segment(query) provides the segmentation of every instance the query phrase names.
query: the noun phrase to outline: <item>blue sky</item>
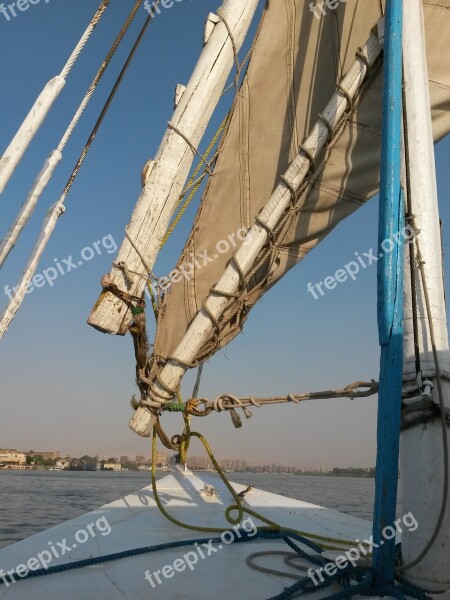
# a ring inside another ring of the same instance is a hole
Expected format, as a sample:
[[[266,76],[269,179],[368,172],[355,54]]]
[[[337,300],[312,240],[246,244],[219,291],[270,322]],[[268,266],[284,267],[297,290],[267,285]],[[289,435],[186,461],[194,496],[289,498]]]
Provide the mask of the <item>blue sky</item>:
[[[100,291],[99,281],[116,255],[107,251],[112,246],[99,244],[100,253],[71,272],[27,296],[26,301],[0,345],[0,447],[55,449],[74,454],[130,455],[151,453],[149,441],[136,437],[128,428],[131,395],[135,393],[132,339],[100,335],[86,325],[86,319]],[[226,391],[238,394],[270,395],[340,387],[353,381],[378,377],[378,351],[376,321],[376,267],[364,270],[354,282],[343,284],[316,301],[306,290],[307,282],[319,282],[353,259],[354,253],[375,248],[377,236],[377,202],[375,198],[341,226],[256,306],[243,334],[206,366],[201,393],[211,397]],[[67,201],[66,214],[61,218],[38,271],[51,267],[72,255],[77,263],[83,250],[108,237],[119,244],[140,190],[140,172],[145,162],[155,154],[172,111],[175,85],[188,80],[202,47],[203,24],[207,12],[217,10],[218,0],[182,0],[155,18]],[[372,466],[375,461],[376,402],[374,398],[351,402],[345,399],[257,410],[238,432],[225,414],[196,422],[196,427],[207,435],[219,456],[308,466]],[[60,71],[98,4],[95,0],[43,0],[9,21],[0,13],[1,84],[0,91],[0,148],[5,148],[45,82]],[[4,235],[48,153],[54,148],[134,1],[114,0],[72,73],[61,96],[0,200],[0,237]],[[46,210],[58,198],[146,13],[142,8],[67,148],[63,160],[25,233],[0,274],[0,304],[5,305],[4,285],[15,286],[38,232]],[[450,173],[447,165],[450,145],[448,138],[437,146],[438,179],[445,251],[449,242],[448,232]],[[157,272],[164,276],[173,266],[190,228],[194,206],[182,221],[176,238],[158,262]],[[166,421],[169,431],[179,432],[181,424],[170,416]],[[221,119],[225,104],[210,124],[213,132]],[[192,375],[188,375],[185,390],[192,391]]]

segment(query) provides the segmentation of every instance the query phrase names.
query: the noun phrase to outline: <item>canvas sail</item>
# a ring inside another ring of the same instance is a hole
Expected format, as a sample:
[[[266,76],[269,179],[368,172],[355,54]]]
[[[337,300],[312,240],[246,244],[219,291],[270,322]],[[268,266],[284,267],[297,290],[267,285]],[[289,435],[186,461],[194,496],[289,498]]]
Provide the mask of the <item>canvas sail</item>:
[[[184,275],[170,286],[161,303],[153,357],[155,371],[173,354],[193,318],[220,277],[236,248],[234,244],[244,229],[250,228],[322,111],[331,98],[339,81],[354,61],[359,47],[363,46],[380,18],[383,8],[380,0],[350,0],[338,2],[336,10],[330,10],[325,3],[321,4],[326,14],[310,9],[310,0],[269,0],[249,67],[224,140],[218,160],[197,214],[193,229],[178,263]],[[381,130],[382,82],[382,62],[372,70],[361,93],[339,128],[335,131],[331,142],[301,195],[297,209],[287,214],[265,254],[236,298],[231,298],[219,326],[197,356],[198,361],[206,360],[239,333],[252,306],[295,265],[300,261],[343,220],[378,192]],[[450,38],[450,0],[424,0],[432,114],[435,140],[440,139],[450,131],[450,59],[446,47]]]

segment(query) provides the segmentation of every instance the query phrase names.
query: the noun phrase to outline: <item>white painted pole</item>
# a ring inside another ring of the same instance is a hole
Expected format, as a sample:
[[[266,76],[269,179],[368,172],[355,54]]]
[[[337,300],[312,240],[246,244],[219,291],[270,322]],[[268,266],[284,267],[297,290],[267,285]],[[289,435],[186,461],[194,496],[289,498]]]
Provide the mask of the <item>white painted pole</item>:
[[[337,90],[304,145],[313,158],[317,158],[329,140],[329,127],[324,123],[325,119],[334,130],[348,108],[348,99],[341,91]],[[197,313],[183,339],[174,353],[175,357],[186,364],[192,363],[212,331],[213,323],[208,313],[202,309]],[[252,268],[259,253],[267,241],[268,235],[267,229],[256,222],[247,235],[243,245],[236,251],[235,260],[246,275]],[[292,196],[290,189],[284,182],[280,182],[264,208],[259,215],[259,222],[264,223],[269,230],[274,230],[289,204]],[[346,90],[350,99],[355,97],[367,74],[367,65],[361,58],[357,59],[341,83],[340,88]],[[301,151],[291,164],[284,177],[295,190],[299,189],[310,170],[311,164],[305,153]],[[177,389],[187,368],[174,361],[168,361],[160,373],[160,379],[168,389]],[[233,260],[227,267],[215,288],[228,294],[234,294],[238,289],[241,278]],[[154,415],[143,406],[137,410],[130,423],[130,427],[137,433],[145,437],[149,435],[154,421]],[[227,297],[210,293],[205,306],[215,319],[219,319],[229,301]],[[371,67],[380,55],[381,49],[377,36],[372,34],[362,51]],[[170,397],[159,382],[155,382],[151,390],[152,399],[156,400],[154,407],[158,407],[158,399]],[[165,402],[159,399],[159,405]]]
[[[35,136],[65,84],[68,75],[111,0],[102,0],[100,5],[59,75],[48,82],[41,93],[19,129],[0,159],[0,194],[2,193],[31,142]]]
[[[60,75],[49,81],[41,93],[8,147],[3,154],[0,160],[0,193],[3,192],[9,180],[24,154],[29,145],[44,121],[53,104],[59,95],[66,82]]]
[[[450,408],[450,383],[447,378],[450,373],[450,363],[442,266],[442,254],[433,141],[422,4],[421,0],[408,0],[404,16],[404,70],[408,129],[412,210],[419,233],[418,238],[426,272],[426,281],[429,292],[438,354],[443,378],[442,382],[446,406]],[[413,532],[405,531],[402,537],[403,562],[407,565],[419,557],[433,534],[438,518],[443,496],[443,455],[442,426],[438,418],[424,425],[418,425],[401,433],[401,482],[402,514],[412,512],[418,523],[418,529]],[[450,554],[450,498],[448,499],[446,516],[441,531],[432,548],[419,564],[406,572],[408,579],[429,589],[444,589],[450,586],[449,558]],[[438,403],[435,369],[422,284],[420,275],[417,271],[418,320],[421,364],[423,378],[431,378],[434,383],[433,400]],[[407,247],[405,287],[404,328],[404,380],[410,383],[416,378],[409,261],[409,251]]]
[[[0,339],[4,335],[18,310],[31,283],[38,264],[56,225],[58,219],[63,213],[65,209],[62,203],[59,201],[50,208],[47,214],[39,237],[28,262],[19,285],[10,303],[4,310],[0,316]]]
[[[190,80],[176,108],[171,122],[190,142],[194,147],[198,147],[214,110],[218,103],[235,60],[233,48],[224,19],[232,34],[236,50],[240,49],[248,31],[258,4],[258,0],[225,0],[220,11],[222,18],[218,20],[212,31],[209,22],[208,29],[209,37]],[[134,210],[128,229],[128,233],[148,267],[152,268],[193,162],[194,154],[191,145],[170,127],[164,137],[151,171],[148,175],[145,186]],[[131,314],[125,304],[110,292],[104,290],[89,316],[88,323],[102,332],[125,335],[131,322]],[[107,278],[120,289],[136,296],[142,296],[146,283],[147,270],[127,237],[123,243],[114,264],[125,264],[129,272],[139,273],[131,287],[122,270],[114,266]]]
[[[43,168],[36,179],[30,191],[26,200],[18,214],[13,224],[5,237],[0,244],[0,270],[3,265],[10,252],[16,244],[17,239],[33,213],[39,198],[50,180],[57,166],[62,158],[62,153],[58,150],[54,150],[45,163]]]

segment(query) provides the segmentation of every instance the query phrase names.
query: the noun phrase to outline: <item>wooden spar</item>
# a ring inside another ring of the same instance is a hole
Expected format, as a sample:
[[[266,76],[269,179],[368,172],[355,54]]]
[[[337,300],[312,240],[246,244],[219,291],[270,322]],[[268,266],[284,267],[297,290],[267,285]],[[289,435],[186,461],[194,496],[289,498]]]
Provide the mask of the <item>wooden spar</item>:
[[[104,60],[101,64],[88,89],[70,122],[56,149],[50,155],[45,162],[15,220],[4,239],[0,245],[0,269],[4,263],[10,252],[15,245],[22,231],[31,217],[41,196],[52,177],[55,170],[62,159],[62,153],[93,95],[104,74],[140,7],[140,0],[137,0],[134,6]],[[127,60],[122,73],[126,71],[128,64]],[[115,89],[112,90],[112,98],[115,94]],[[88,145],[92,142],[92,134]],[[87,149],[83,156],[83,160],[87,153]]]
[[[388,0],[386,6],[385,29],[383,110],[378,242],[378,319],[379,341],[381,350],[378,404],[376,482],[373,534],[374,541],[373,569],[376,580],[393,584],[395,578],[395,566],[396,538],[384,536],[385,526],[391,527],[395,524],[397,494],[402,391],[403,345],[403,245],[393,243],[404,228],[404,198],[401,187],[402,123],[402,32],[403,0]],[[391,252],[385,250],[385,241],[392,242]]]
[[[25,269],[20,283],[10,303],[0,316],[0,338],[3,337],[21,304],[27,291],[34,273],[42,255],[56,225],[58,219],[65,210],[62,202],[58,202],[50,208],[46,216],[40,235]]]
[[[404,19],[404,69],[412,211],[415,218],[427,287],[429,294],[445,404],[450,409],[450,359],[444,290],[440,228],[427,66],[422,1],[409,0]],[[416,426],[401,432],[401,480],[402,514],[412,512],[418,524],[417,531],[405,531],[402,536],[402,549],[403,563],[407,565],[418,558],[431,538],[436,527],[443,498],[444,473],[442,427],[439,418]],[[438,536],[428,553],[419,563],[404,573],[409,580],[428,589],[439,590],[450,587],[449,563],[450,543],[450,502],[448,498],[445,518]],[[420,351],[422,379],[431,378],[434,384],[433,399],[438,404],[436,369],[433,356],[422,282],[418,272],[416,278]],[[416,380],[411,280],[407,248],[405,282],[405,294],[404,381],[410,384]]]
[[[224,0],[220,13],[227,24],[220,19],[212,31],[190,80],[175,110],[171,124],[184,135],[186,140],[169,127],[165,135],[132,216],[128,232],[114,264],[124,264],[129,272],[139,273],[131,286],[123,270],[114,266],[107,278],[119,288],[135,296],[141,296],[144,291],[148,274],[146,267],[152,268],[193,162],[194,154],[187,140],[195,147],[199,145],[213,112],[219,101],[227,80],[235,61],[233,42],[237,52],[242,46],[258,4],[258,0]],[[131,314],[126,305],[109,291],[103,290],[88,319],[90,325],[105,333],[125,335],[131,323]],[[147,265],[145,266],[129,240],[130,238]],[[234,42],[230,41],[227,26],[231,31]]]
[[[29,145],[44,121],[53,104],[59,95],[66,82],[61,76],[57,76],[49,81],[39,96],[11,142],[0,159],[0,193],[2,193]]]
[[[19,129],[0,159],[0,195],[3,191],[31,142],[41,126],[54,103],[64,86],[69,73],[111,0],[102,0],[101,4],[59,75],[55,77],[48,82],[39,96]]]
[[[325,124],[324,119],[334,128],[343,117],[348,107],[348,97],[338,89],[323,113],[323,118],[318,121],[304,145],[315,159],[327,144],[329,137],[329,127]],[[206,311],[202,309],[197,314],[173,355],[186,364],[192,363],[212,331],[213,323]],[[236,253],[235,260],[245,275],[250,271],[260,251],[267,242],[268,234],[267,229],[256,222],[248,233],[245,240]],[[291,201],[291,191],[284,182],[280,182],[259,216],[259,221],[265,223],[269,231],[274,229]],[[340,88],[347,91],[352,100],[361,88],[367,74],[367,63],[358,57],[341,83]],[[304,181],[310,169],[310,160],[301,151],[291,164],[285,175],[285,179],[290,182],[293,188],[298,190]],[[176,362],[170,360],[160,372],[160,379],[168,389],[177,389],[187,368]],[[154,415],[147,409],[142,407],[137,410],[130,423],[130,427],[141,436],[149,436],[154,420]],[[215,288],[230,294],[237,292],[240,281],[240,275],[233,260],[227,267]],[[207,310],[218,320],[228,303],[228,298],[211,293],[206,302]],[[372,33],[362,52],[372,67],[380,55],[381,49],[377,36]],[[170,398],[161,383],[155,382],[151,390],[152,399]]]
[[[2,267],[11,250],[13,249],[21,232],[29,220],[37,204],[38,200],[51,178],[57,166],[62,158],[62,153],[58,150],[54,150],[47,159],[41,171],[35,181],[27,197],[8,233],[0,244],[0,268]]]

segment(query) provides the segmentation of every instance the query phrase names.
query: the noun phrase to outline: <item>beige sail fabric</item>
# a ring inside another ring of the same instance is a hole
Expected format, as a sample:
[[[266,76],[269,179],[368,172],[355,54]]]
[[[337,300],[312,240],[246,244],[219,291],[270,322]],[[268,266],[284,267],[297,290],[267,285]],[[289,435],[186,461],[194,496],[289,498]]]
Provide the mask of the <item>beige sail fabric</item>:
[[[336,85],[355,60],[355,53],[368,40],[371,30],[379,22],[380,0],[342,0],[334,11],[323,4],[326,14],[317,18],[310,8],[310,0],[270,0],[230,126],[222,144],[220,156],[198,212],[194,226],[178,264],[185,275],[175,278],[161,305],[154,351],[156,369],[175,351],[191,321],[218,280],[236,248],[244,228],[250,228],[312,127],[334,93]],[[369,76],[362,93],[334,136],[326,154],[300,199],[301,210],[286,215],[284,223],[272,243],[270,255],[257,268],[238,298],[231,300],[217,331],[198,356],[198,360],[205,360],[239,333],[249,310],[259,298],[343,220],[378,192],[382,93],[382,61]],[[450,58],[447,47],[450,36],[450,0],[424,1],[435,139],[439,139],[450,131]]]

